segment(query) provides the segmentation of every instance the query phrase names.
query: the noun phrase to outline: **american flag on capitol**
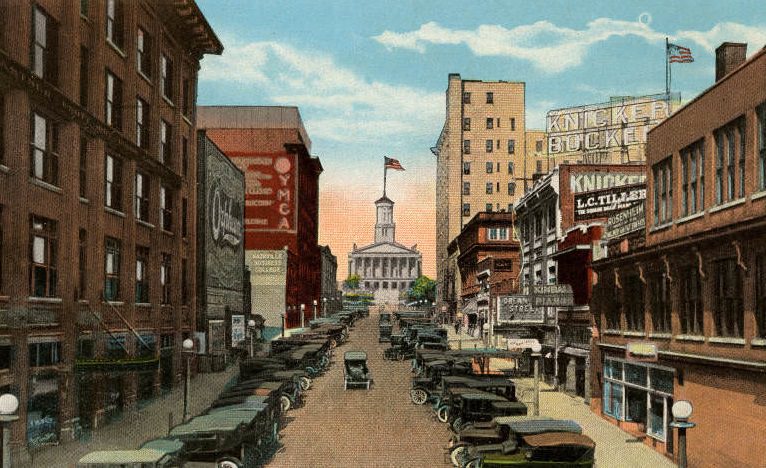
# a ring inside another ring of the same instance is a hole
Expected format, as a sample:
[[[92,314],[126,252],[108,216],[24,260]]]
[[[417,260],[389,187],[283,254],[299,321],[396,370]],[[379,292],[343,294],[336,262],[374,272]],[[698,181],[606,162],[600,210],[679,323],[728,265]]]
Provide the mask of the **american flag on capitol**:
[[[694,62],[694,60],[690,49],[685,47],[670,43],[668,43],[667,48],[667,54],[669,63],[689,63]]]
[[[388,157],[384,157],[384,167],[387,169],[401,170],[403,171],[405,170],[397,159],[390,158]]]

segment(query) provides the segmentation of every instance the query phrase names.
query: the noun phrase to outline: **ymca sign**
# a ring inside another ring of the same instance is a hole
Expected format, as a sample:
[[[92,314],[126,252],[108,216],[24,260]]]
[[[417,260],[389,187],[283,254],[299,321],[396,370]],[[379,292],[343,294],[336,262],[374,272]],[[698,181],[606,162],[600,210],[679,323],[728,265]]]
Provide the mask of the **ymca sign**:
[[[296,202],[297,188],[297,178],[296,155],[292,154],[280,154],[276,155],[263,155],[233,158],[236,164],[244,170],[246,182],[245,207],[245,231],[287,232],[295,233],[297,223],[297,206]]]

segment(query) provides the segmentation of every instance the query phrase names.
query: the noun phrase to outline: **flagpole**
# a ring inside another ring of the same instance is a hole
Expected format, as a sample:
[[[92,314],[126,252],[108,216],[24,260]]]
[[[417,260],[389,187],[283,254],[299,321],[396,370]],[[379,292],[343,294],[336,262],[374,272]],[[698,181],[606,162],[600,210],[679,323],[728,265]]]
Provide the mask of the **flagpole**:
[[[669,50],[669,41],[667,37],[666,38],[666,52],[665,59],[666,77],[665,75],[666,81],[666,94],[669,100],[670,90],[670,68],[668,52]]]
[[[385,164],[385,158],[384,160],[384,178],[383,195],[385,198],[386,194],[386,181],[387,171],[387,167]]]

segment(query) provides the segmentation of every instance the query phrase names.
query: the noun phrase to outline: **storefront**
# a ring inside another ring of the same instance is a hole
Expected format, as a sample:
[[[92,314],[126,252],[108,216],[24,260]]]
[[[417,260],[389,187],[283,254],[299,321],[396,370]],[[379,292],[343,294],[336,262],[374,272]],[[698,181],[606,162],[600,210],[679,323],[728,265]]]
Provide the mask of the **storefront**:
[[[42,371],[32,375],[29,382],[29,395],[27,405],[27,441],[30,448],[59,442],[59,379],[57,371]]]

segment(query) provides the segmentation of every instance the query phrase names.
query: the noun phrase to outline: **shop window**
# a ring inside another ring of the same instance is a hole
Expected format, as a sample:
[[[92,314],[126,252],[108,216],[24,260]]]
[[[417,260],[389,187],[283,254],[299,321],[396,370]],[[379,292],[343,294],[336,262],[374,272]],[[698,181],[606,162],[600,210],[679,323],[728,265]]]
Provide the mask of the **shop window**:
[[[698,268],[692,265],[686,269],[684,274],[681,279],[681,298],[680,325],[682,334],[695,335],[703,335],[703,292],[701,280]]]
[[[59,184],[59,141],[58,124],[52,120],[33,111],[32,115],[31,144],[31,176],[39,180],[55,186]]]
[[[30,279],[30,287],[31,295],[38,297],[57,297],[57,222],[55,221],[32,215],[30,222],[30,266],[31,270]]]
[[[121,248],[119,240],[107,237],[105,241],[105,272],[104,299],[107,301],[116,301],[120,295],[120,264]]]
[[[149,249],[145,247],[136,247],[136,267],[135,290],[135,303],[149,303],[149,282],[148,275],[149,253]]]
[[[55,365],[61,362],[60,359],[60,342],[56,341],[51,342],[31,343],[29,345],[29,363],[30,367],[41,367]]]
[[[636,331],[644,331],[644,286],[640,279],[637,275],[625,276],[623,284],[624,302],[623,302],[625,314],[627,330]]]
[[[665,273],[658,273],[653,276],[651,289],[652,293],[652,316],[653,332],[658,333],[669,333],[671,330],[671,311],[672,307],[671,300],[671,289],[669,279]]]
[[[123,49],[124,41],[124,23],[124,9],[123,0],[107,0],[107,6],[106,37],[108,41],[119,49]]]
[[[43,10],[39,6],[35,6],[33,18],[33,39],[31,65],[33,73],[40,78],[52,84],[57,84],[58,72],[58,24]]]
[[[621,384],[605,380],[603,388],[603,409],[604,413],[618,420],[623,420],[622,413],[623,387]]]
[[[469,118],[463,118],[463,126],[462,124],[463,131],[470,131],[471,129],[471,119]]]
[[[766,253],[761,253],[756,260],[756,335],[760,337],[766,337]]]
[[[27,443],[30,448],[52,444],[58,442],[59,424],[59,380],[56,372],[38,372],[31,376],[29,380],[27,407]]]
[[[716,335],[726,337],[743,337],[744,325],[744,316],[742,292],[742,276],[740,268],[737,264],[736,259],[731,258],[718,261],[714,263],[714,303],[715,307],[714,314]]]

